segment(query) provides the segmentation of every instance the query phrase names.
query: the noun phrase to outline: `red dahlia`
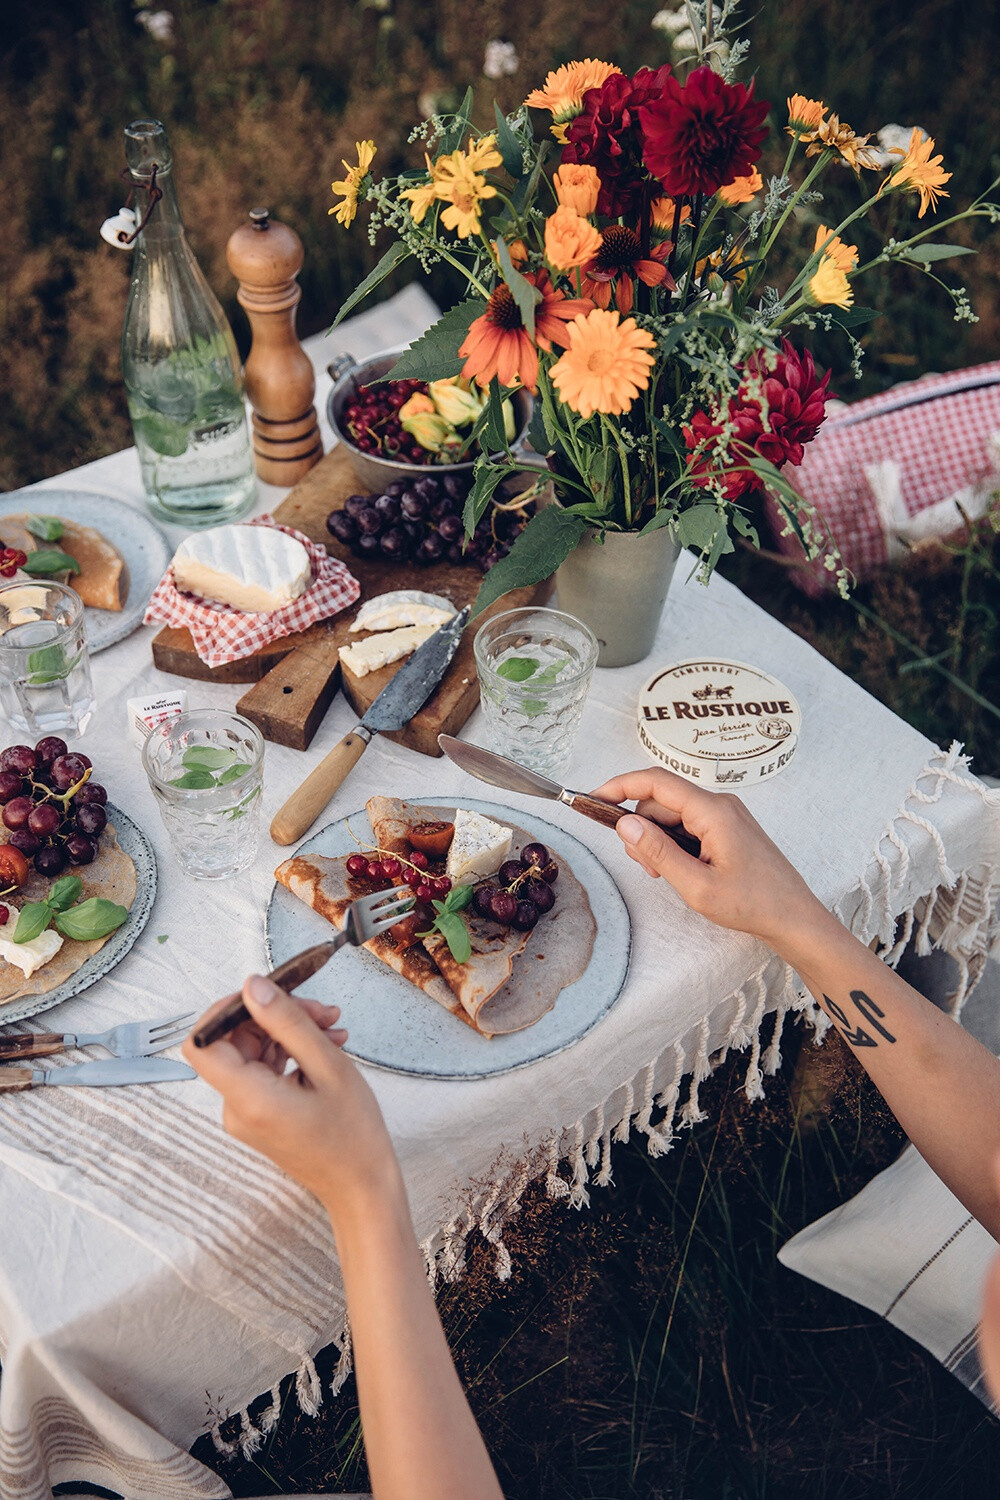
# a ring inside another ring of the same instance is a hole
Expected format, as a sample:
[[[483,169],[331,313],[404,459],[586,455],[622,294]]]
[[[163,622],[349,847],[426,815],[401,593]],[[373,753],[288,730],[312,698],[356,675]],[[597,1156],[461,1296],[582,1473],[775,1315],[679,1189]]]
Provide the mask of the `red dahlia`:
[[[697,486],[703,488],[717,483],[725,499],[733,501],[758,486],[759,480],[749,464],[762,430],[758,412],[753,407],[740,407],[732,397],[723,421],[713,423],[704,411],[695,412],[689,427],[684,428],[684,438],[690,454],[688,478]],[[720,440],[725,429],[727,434],[722,448]]]
[[[768,102],[753,99],[753,85],[728,84],[708,66],[693,70],[683,87],[672,77],[667,78],[658,96],[640,109],[640,126],[645,138],[643,158],[651,173],[662,182],[665,194],[675,198],[703,193],[711,196],[740,177],[748,176],[761,155],[760,146],[768,131],[763,123],[770,108]]]
[[[597,170],[601,184],[597,213],[607,217],[635,216],[640,210],[647,173],[643,165],[643,137],[639,113],[641,108],[660,97],[670,77],[670,66],[665,64],[656,70],[642,68],[630,78],[618,73],[610,75],[600,87],[588,90],[584,95],[582,112],[567,127],[567,143],[562,152],[562,162],[588,164]]]
[[[802,462],[804,445],[813,439],[824,419],[830,372],[819,380],[812,355],[807,351],[800,353],[785,339],[773,370],[769,370],[762,355],[753,355],[747,362],[746,369],[750,378],[741,383],[740,396],[747,406],[755,406],[762,414],[762,433],[757,443],[757,450],[777,467],[786,462],[796,465]],[[766,419],[762,413],[766,405]]]

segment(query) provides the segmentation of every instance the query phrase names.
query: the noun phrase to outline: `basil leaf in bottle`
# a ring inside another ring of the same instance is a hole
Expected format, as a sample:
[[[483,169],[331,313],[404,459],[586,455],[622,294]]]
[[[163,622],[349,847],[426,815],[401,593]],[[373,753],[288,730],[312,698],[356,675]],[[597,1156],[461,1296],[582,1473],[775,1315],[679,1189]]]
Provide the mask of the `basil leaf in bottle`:
[[[46,929],[53,914],[52,907],[46,902],[25,903],[21,909],[13,935],[13,942],[18,943],[27,943],[37,937]]]
[[[66,938],[82,941],[94,940],[105,937],[122,925],[129,915],[127,908],[104,898],[94,897],[56,914],[55,925],[58,932]]]

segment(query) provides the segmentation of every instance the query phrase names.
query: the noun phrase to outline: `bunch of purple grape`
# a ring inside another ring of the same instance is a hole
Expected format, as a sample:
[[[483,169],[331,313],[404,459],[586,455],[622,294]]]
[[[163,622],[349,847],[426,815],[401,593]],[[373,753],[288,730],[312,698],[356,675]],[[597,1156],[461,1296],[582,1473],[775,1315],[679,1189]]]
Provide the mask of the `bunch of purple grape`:
[[[519,858],[506,861],[497,872],[497,882],[487,882],[477,887],[472,901],[479,915],[522,931],[531,931],[542,915],[554,907],[556,896],[552,887],[559,874],[559,866],[542,843],[529,843],[524,847]]]
[[[107,823],[107,791],[91,779],[92,761],[84,754],[69,751],[65,741],[52,735],[40,739],[34,748],[26,745],[12,745],[0,753],[0,800],[3,823],[9,832],[7,841],[32,861],[37,872],[48,877],[58,876],[69,865],[91,864],[98,852],[99,838]]]
[[[342,509],[332,511],[325,522],[330,534],[360,558],[372,560],[383,558],[393,562],[413,561],[427,566],[440,562],[477,564],[485,573],[505,555],[528,518],[524,512],[490,508],[471,539],[465,537],[462,514],[469,485],[457,475],[438,476],[425,475],[411,482],[393,481],[381,495],[349,495]]]

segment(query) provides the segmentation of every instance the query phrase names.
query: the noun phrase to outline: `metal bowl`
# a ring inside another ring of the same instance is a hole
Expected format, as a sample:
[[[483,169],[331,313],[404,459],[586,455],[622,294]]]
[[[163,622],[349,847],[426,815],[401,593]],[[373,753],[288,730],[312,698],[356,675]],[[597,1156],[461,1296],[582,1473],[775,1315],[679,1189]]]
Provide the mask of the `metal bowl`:
[[[340,421],[344,408],[357,396],[358,388],[386,375],[405,351],[404,347],[382,351],[358,363],[349,353],[337,356],[327,367],[334,384],[327,398],[327,419],[336,438],[347,446],[357,478],[374,493],[383,492],[388,484],[396,480],[406,482],[429,474],[436,477],[451,474],[461,475],[471,481],[474,459],[452,464],[400,462],[361,452],[353,442]],[[525,390],[517,390],[511,396],[517,429],[512,445],[515,449],[525,441],[532,410],[532,399]]]

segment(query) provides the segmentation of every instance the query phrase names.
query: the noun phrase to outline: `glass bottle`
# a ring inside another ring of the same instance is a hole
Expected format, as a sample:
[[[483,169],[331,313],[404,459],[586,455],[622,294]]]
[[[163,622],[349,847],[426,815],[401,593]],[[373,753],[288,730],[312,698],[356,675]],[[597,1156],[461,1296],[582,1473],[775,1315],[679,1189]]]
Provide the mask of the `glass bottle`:
[[[148,504],[160,518],[192,528],[237,519],[251,507],[257,490],[244,402],[241,366],[232,331],[188,244],[178,208],[165,129],[159,121],[137,121],[125,128],[125,151],[135,193],[135,211],[141,223],[156,188],[161,193],[135,243],[133,269],[122,336],[123,377]]]

